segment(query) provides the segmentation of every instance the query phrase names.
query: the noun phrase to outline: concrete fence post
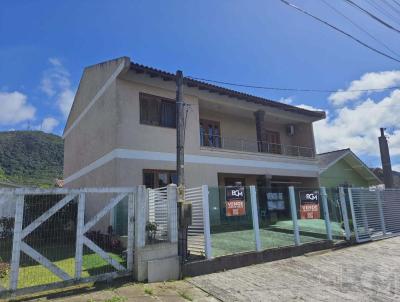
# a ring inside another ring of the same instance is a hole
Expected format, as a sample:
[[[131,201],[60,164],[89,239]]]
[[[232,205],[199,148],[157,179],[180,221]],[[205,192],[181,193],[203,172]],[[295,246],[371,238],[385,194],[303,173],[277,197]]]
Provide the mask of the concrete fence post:
[[[259,228],[258,211],[257,197],[256,188],[255,186],[250,186],[250,195],[251,199],[252,215],[253,227],[255,239],[255,245],[256,251],[261,251],[261,245]]]
[[[297,210],[296,203],[295,195],[295,191],[293,186],[289,186],[289,195],[291,210],[292,222],[293,222],[294,242],[297,247],[298,246],[300,245],[300,236],[298,222]]]
[[[148,201],[148,197],[146,187],[142,185],[139,185],[137,191],[137,196],[135,206],[135,211],[134,215],[135,219],[135,250],[141,248],[145,246],[146,232],[146,223],[148,218],[146,215],[146,206]]]
[[[358,231],[358,225],[353,202],[352,192],[351,188],[348,188],[348,193],[350,205],[351,213],[352,213],[352,217],[353,227],[357,243],[358,242],[360,241],[360,239]]]
[[[178,242],[178,232],[177,211],[177,206],[178,198],[177,187],[175,184],[171,184],[167,186],[167,192],[168,214],[168,241],[172,243],[174,243]]]
[[[134,224],[135,220],[135,197],[137,190],[137,188],[135,188],[135,192],[131,193],[129,193],[128,198],[128,232],[127,253],[127,269],[130,271],[134,270],[133,269],[134,257],[134,237],[135,239],[134,232],[135,228]]]
[[[209,205],[209,189],[207,185],[203,185],[202,188],[202,199],[203,219],[204,235],[205,255],[206,259],[211,259],[212,257],[212,252],[211,237],[210,226]]]
[[[344,189],[343,187],[339,187],[339,194],[340,202],[342,213],[344,225],[345,230],[346,240],[350,240],[351,234],[350,228],[348,215]]]
[[[326,229],[327,235],[327,239],[331,241],[333,240],[332,233],[331,223],[330,221],[328,204],[327,197],[326,189],[325,187],[321,187],[320,190],[321,197],[323,210],[325,222]]]

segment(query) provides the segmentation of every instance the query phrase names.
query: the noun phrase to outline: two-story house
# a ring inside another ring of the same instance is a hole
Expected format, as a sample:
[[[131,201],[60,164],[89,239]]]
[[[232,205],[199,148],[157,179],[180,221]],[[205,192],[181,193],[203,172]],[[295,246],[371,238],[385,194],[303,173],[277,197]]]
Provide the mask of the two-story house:
[[[143,184],[149,187],[161,187],[176,180],[176,116],[175,99],[176,93],[175,74],[159,70],[132,62],[126,57],[117,59],[87,67],[84,71],[64,132],[64,174],[66,187],[101,186],[134,186]],[[307,110],[191,79],[184,78],[184,97],[187,113],[185,135],[185,178],[187,187],[194,187],[202,185],[219,186],[231,185],[239,181],[244,185],[255,185],[268,187],[293,185],[301,187],[318,187],[318,163],[315,157],[315,145],[312,122],[325,118],[325,113]]]

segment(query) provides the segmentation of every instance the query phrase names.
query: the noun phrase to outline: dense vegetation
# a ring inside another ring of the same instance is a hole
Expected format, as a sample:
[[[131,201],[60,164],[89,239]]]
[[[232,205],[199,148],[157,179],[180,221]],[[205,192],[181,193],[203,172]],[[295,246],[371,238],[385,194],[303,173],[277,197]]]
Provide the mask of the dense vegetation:
[[[8,132],[0,132],[0,181],[8,181],[16,184],[23,185],[46,187],[50,187],[54,185],[55,178],[62,178],[63,170],[63,141],[61,137],[53,134],[49,134],[39,131],[10,131]]]

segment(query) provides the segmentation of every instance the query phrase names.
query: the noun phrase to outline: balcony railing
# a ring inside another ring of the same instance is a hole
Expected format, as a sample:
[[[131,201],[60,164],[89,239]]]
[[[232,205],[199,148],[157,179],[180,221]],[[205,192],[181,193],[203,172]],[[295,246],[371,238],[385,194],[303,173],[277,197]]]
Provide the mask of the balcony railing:
[[[289,156],[301,157],[314,158],[315,156],[313,148],[298,146],[269,143],[264,141],[251,141],[246,139],[221,137],[222,136],[214,135],[200,134],[200,145],[203,147],[217,148],[238,151],[247,152],[262,153],[277,154]]]

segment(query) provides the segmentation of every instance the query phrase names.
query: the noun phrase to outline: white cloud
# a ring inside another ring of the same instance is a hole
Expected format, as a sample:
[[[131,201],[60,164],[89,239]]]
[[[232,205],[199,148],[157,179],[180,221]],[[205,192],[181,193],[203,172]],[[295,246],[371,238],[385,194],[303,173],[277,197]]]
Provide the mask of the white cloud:
[[[67,118],[74,98],[75,93],[71,86],[70,78],[70,74],[65,68],[62,63],[58,58],[49,58],[50,68],[44,72],[41,82],[40,88],[47,96],[51,97],[55,97],[58,108],[65,118]]]
[[[61,111],[65,118],[67,118],[69,114],[74,98],[75,94],[71,89],[67,89],[60,92],[60,94],[58,96],[57,103]]]
[[[54,128],[58,126],[59,125],[59,121],[52,117],[48,117],[44,119],[43,120],[41,126],[41,130],[45,132],[49,133],[53,132]]]
[[[390,152],[392,156],[396,155],[400,155],[400,114],[398,114],[400,107],[400,90],[394,90],[392,93],[378,101],[369,98],[360,102],[352,108],[346,106],[335,110],[332,116],[329,111],[325,120],[319,121],[314,124],[315,134],[318,151],[323,152],[348,147],[360,155],[368,155],[379,156],[378,136],[380,135],[379,128],[384,127],[391,129],[389,141]]]
[[[283,97],[281,98],[277,101],[285,104],[292,104],[293,102],[293,97],[287,97],[285,98]]]
[[[296,107],[308,110],[315,111],[324,111],[324,109],[317,108],[309,105],[303,104],[299,104],[301,105],[296,105]]]
[[[393,171],[400,171],[400,164],[396,164],[398,165],[393,165],[392,168]]]
[[[0,92],[0,104],[1,108],[0,113],[0,125],[14,125],[26,121],[34,119],[36,110],[33,106],[27,103],[27,96],[17,91],[12,92]]]
[[[358,100],[362,96],[372,92],[358,91],[353,90],[379,89],[386,88],[395,86],[400,84],[400,73],[399,69],[394,71],[374,72],[364,74],[359,80],[355,80],[351,82],[347,89],[338,91],[330,95],[328,99],[330,100],[333,105],[338,106],[344,105],[350,101]]]

